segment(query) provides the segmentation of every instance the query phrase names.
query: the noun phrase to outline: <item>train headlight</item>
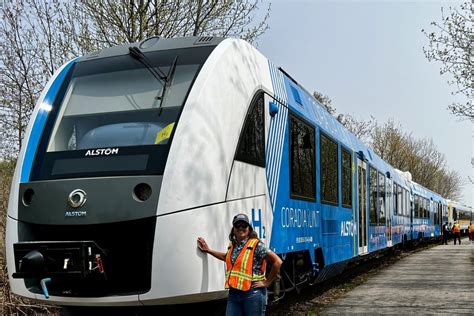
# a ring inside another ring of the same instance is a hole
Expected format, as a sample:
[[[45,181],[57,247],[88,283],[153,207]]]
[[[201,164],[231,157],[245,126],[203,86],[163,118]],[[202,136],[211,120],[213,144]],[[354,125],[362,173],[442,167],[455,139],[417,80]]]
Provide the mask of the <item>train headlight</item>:
[[[26,206],[30,206],[33,202],[35,193],[33,189],[29,188],[30,189],[25,190],[24,194],[23,192],[22,203]]]
[[[139,183],[141,184],[136,185],[133,191],[133,196],[136,200],[141,201],[145,201],[149,199],[152,193],[152,189],[149,184],[143,183]]]

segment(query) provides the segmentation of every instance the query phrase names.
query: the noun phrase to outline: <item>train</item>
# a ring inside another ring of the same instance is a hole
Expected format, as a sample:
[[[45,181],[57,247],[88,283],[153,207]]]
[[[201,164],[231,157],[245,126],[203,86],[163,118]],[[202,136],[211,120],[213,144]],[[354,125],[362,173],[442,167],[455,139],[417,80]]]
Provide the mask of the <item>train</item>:
[[[238,213],[247,213],[260,239],[284,261],[282,275],[271,290],[274,296],[338,273],[351,261],[415,240],[440,237],[442,223],[449,221],[448,200],[412,181],[410,174],[393,168],[337,121],[321,104],[284,70],[276,66],[254,47],[242,39],[209,37],[166,38],[152,37],[140,42],[113,47],[71,60],[57,70],[44,89],[32,114],[18,158],[9,199],[6,235],[6,251],[9,282],[13,293],[30,299],[65,306],[129,306],[183,304],[223,299],[228,294],[224,288],[225,268],[223,264],[201,252],[196,245],[196,238],[202,235],[213,249],[226,249],[232,218]]]
[[[447,201],[448,205],[448,212],[449,222],[453,224],[456,220],[460,224],[461,234],[468,234],[468,229],[470,224],[474,223],[474,213],[473,208],[464,204],[448,199]]]

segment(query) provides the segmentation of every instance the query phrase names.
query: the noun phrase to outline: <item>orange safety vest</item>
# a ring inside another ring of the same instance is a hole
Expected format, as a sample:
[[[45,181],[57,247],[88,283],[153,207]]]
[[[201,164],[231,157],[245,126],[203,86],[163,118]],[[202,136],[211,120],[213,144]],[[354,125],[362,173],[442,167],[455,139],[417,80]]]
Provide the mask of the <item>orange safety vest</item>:
[[[460,225],[458,224],[454,224],[452,231],[455,233],[459,233],[460,231]]]
[[[240,252],[233,265],[231,262],[231,255],[234,248],[233,244],[231,241],[226,256],[226,277],[225,288],[228,289],[229,287],[240,290],[245,291],[249,290],[253,281],[265,280],[265,275],[266,261],[262,261],[261,275],[253,275],[253,260],[255,249],[259,241],[258,239],[254,238],[248,240]]]

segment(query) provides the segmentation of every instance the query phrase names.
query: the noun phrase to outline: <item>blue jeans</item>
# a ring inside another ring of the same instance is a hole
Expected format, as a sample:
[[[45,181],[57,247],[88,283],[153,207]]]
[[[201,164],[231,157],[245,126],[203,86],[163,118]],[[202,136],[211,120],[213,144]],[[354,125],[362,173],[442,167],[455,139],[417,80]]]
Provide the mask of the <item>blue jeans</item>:
[[[230,288],[229,293],[226,311],[226,316],[236,316],[245,315],[249,316],[258,315],[265,315],[267,300],[267,292],[266,288],[252,288],[247,291],[242,291]]]

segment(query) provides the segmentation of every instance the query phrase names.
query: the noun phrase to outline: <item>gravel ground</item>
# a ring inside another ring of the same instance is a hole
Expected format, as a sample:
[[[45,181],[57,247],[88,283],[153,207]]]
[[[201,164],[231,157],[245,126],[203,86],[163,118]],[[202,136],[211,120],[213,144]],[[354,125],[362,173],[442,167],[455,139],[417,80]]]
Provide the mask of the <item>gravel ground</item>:
[[[388,266],[409,255],[437,245],[431,243],[421,245],[415,248],[403,250],[397,250],[390,252],[385,257],[369,260],[365,263],[349,269],[339,276],[323,282],[302,289],[300,293],[293,292],[287,293],[285,298],[281,301],[267,307],[267,315],[317,315],[336,300],[349,291],[362,284],[370,278]]]

